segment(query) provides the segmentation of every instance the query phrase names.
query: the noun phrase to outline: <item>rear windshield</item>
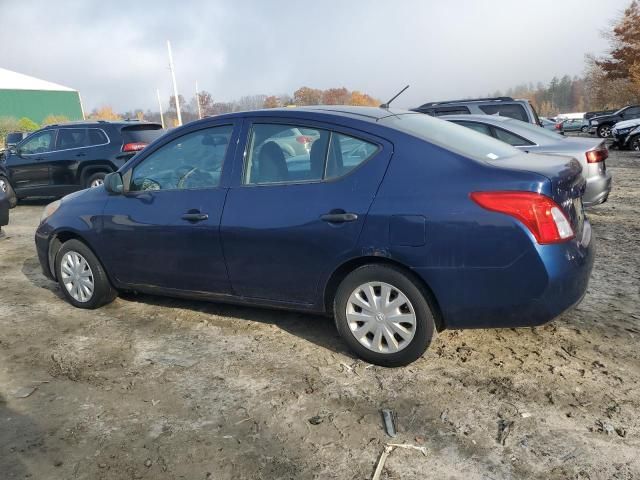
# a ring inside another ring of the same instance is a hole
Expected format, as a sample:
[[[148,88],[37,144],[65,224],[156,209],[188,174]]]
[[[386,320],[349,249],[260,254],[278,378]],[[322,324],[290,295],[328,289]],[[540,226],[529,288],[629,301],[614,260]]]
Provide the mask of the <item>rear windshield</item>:
[[[139,126],[124,127],[122,130],[123,144],[131,143],[150,143],[164,134],[166,132],[158,125],[137,125]]]
[[[520,154],[520,151],[505,143],[471,129],[443,120],[437,119],[427,115],[417,113],[413,114],[392,115],[381,119],[380,123],[467,157],[484,161],[505,158]]]

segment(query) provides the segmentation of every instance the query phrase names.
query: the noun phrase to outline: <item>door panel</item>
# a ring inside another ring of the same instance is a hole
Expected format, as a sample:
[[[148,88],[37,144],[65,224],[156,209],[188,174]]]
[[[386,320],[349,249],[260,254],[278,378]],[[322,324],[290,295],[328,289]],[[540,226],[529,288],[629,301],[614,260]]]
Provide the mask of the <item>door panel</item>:
[[[221,247],[219,226],[227,192],[228,182],[223,175],[234,152],[239,127],[233,124],[204,128],[200,125],[176,135],[169,135],[165,143],[146,153],[122,175],[124,179],[130,179],[130,190],[126,195],[112,195],[105,205],[101,248],[111,274],[120,284],[143,287],[157,287],[184,291],[229,294],[230,286]]]
[[[280,183],[244,185],[238,177],[229,191],[221,225],[224,252],[234,293],[241,296],[310,305],[317,301],[319,283],[325,274],[353,254],[368,211],[388,164],[392,151],[391,145],[383,140],[366,138],[375,148],[367,154],[369,159],[346,174],[353,162],[346,153],[341,160],[342,174],[332,163],[332,147],[340,145],[344,148],[360,148],[352,137],[339,137],[332,135],[324,174],[338,178],[321,181],[302,181],[305,159],[299,156],[287,159],[289,182],[282,182],[283,176],[276,178]],[[270,170],[261,166],[244,175],[245,182],[257,172]],[[315,142],[305,160],[311,163],[311,170],[316,170],[311,159],[315,153]],[[354,215],[341,223],[330,221],[343,218],[345,213]],[[242,155],[238,152],[235,165],[241,170]],[[313,141],[322,143],[322,134]],[[247,163],[249,168],[251,161],[247,152]]]
[[[7,167],[13,184],[16,190],[20,190],[49,185],[50,181],[49,162],[55,143],[56,131],[53,129],[48,129],[34,134],[17,146],[21,154],[11,154],[7,160]]]

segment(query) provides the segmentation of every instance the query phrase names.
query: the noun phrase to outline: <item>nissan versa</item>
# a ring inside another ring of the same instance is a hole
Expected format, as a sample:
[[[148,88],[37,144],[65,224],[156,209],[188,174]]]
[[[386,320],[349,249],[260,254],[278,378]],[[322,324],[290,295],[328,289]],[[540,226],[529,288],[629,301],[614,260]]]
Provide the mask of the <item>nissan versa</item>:
[[[74,193],[47,206],[36,234],[37,251],[45,274],[59,283],[64,296],[76,307],[93,309],[113,300],[120,289],[333,314],[342,339],[364,360],[386,366],[403,366],[422,356],[436,331],[446,328],[511,327],[540,325],[553,319],[580,301],[586,290],[595,254],[591,228],[583,212],[581,196],[586,186],[578,161],[566,157],[529,155],[484,134],[422,114],[400,110],[335,106],[267,110],[223,115],[197,121],[167,133],[106,178],[104,186]],[[287,156],[278,139],[293,128],[303,132],[311,147]]]

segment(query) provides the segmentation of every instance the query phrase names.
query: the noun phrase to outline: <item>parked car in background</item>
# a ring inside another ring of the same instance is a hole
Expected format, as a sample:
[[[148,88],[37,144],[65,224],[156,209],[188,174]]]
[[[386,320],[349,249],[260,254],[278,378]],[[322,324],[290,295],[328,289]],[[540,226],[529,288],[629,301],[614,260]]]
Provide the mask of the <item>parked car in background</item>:
[[[115,171],[139,151],[164,133],[160,124],[132,121],[96,122],[75,122],[48,126],[33,133],[13,147],[6,150],[0,165],[0,185],[11,199],[12,206],[16,204],[17,199],[33,196],[61,196],[77,190],[101,185],[106,174]]]
[[[437,117],[445,115],[476,114],[498,115],[512,118],[537,125],[540,125],[540,120],[532,104],[527,100],[520,100],[509,97],[492,97],[466,100],[456,100],[426,103],[418,107],[411,110]]]
[[[588,120],[594,117],[599,116],[612,114],[619,110],[620,109],[611,109],[609,110],[593,111],[587,112],[584,114],[584,118]]]
[[[559,136],[539,127],[523,122],[505,117],[493,116],[489,117],[480,115],[466,116],[457,115],[442,118],[501,140],[525,152],[568,156],[578,159],[582,167],[582,171],[587,183],[583,199],[584,206],[588,207],[604,203],[607,199],[611,189],[611,175],[607,172],[605,161],[608,156],[608,150],[604,141],[588,138],[571,137]],[[532,157],[530,164],[531,168],[535,168],[536,157]]]
[[[578,161],[565,157],[528,155],[504,143],[446,121],[402,110],[365,107],[330,106],[241,112],[206,118],[173,130],[105,179],[105,186],[74,193],[47,206],[36,234],[37,251],[45,276],[57,280],[66,299],[76,307],[93,309],[111,301],[120,289],[333,314],[342,338],[362,359],[385,366],[401,366],[418,359],[429,345],[436,329],[528,326],[546,323],[580,301],[586,290],[594,257],[591,229],[581,206],[585,184]],[[296,128],[314,130],[314,140],[308,153],[288,158],[276,140],[281,132]]]
[[[11,132],[6,135],[4,145],[5,143],[5,148],[8,148],[14,146],[25,138],[29,134],[26,132]]]
[[[634,129],[640,125],[640,117],[635,119],[627,120],[616,123],[613,127],[611,131],[611,137],[613,140],[613,145],[620,149],[624,149],[631,148],[629,144],[629,139],[630,135]]]
[[[639,125],[629,132],[624,138],[623,144],[619,145],[620,148],[633,150],[636,151],[640,151],[640,125]]]
[[[606,115],[602,115],[593,117],[589,120],[590,124],[589,133],[597,135],[602,138],[607,138],[611,136],[611,130],[615,124],[622,121],[640,118],[640,105],[630,105],[622,108],[614,113]]]
[[[317,137],[317,132],[312,129],[307,129],[302,127],[285,130],[278,133],[278,136],[270,139],[279,145],[285,155],[291,157],[291,156],[308,154],[312,143]]]
[[[589,128],[589,121],[585,119],[566,119],[561,124],[565,132],[575,132],[579,131],[583,133],[588,132]]]
[[[555,122],[550,120],[546,118],[540,117],[540,125],[541,127],[559,134],[564,134],[563,125],[562,127],[562,122]]]

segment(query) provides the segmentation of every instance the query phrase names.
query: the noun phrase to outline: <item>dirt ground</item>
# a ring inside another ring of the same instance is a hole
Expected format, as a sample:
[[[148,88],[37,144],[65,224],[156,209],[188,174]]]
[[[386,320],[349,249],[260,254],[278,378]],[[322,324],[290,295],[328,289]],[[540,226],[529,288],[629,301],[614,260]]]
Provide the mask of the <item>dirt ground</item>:
[[[541,328],[442,332],[422,359],[403,369],[384,369],[358,361],[346,350],[330,319],[300,314],[130,294],[93,313],[73,308],[63,300],[57,286],[41,274],[32,239],[44,202],[21,205],[11,211],[11,223],[0,243],[0,478],[50,479],[254,479],[370,479],[387,441],[426,447],[426,455],[416,450],[397,449],[388,456],[382,479],[640,479],[640,253],[640,159],[637,154],[613,152],[607,163],[616,183],[609,202],[588,212],[597,242],[597,259],[587,296],[577,308]],[[380,408],[396,410],[399,435],[391,440],[383,430]]]

